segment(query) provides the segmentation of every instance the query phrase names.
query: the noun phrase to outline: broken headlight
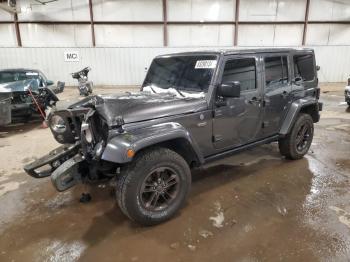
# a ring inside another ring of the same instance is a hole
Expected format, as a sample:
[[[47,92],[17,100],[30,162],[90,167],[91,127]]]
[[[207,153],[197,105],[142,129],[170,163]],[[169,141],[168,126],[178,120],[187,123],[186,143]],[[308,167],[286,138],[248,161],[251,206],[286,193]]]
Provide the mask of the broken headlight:
[[[85,122],[83,122],[81,126],[81,131],[85,138],[86,142],[91,143],[92,143],[93,139],[93,135],[89,124]]]
[[[65,121],[62,117],[58,115],[54,115],[51,119],[50,122],[50,126],[53,131],[57,133],[64,133],[66,130],[67,129]]]

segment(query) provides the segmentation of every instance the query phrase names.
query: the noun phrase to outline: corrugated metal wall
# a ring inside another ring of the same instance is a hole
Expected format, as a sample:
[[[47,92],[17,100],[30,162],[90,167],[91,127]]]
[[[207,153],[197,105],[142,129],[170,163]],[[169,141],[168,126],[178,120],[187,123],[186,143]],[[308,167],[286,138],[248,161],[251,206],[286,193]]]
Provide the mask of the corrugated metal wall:
[[[140,85],[143,79],[151,61],[154,56],[161,54],[183,51],[198,50],[193,48],[0,48],[0,69],[7,68],[21,67],[36,68],[41,70],[51,79],[65,81],[67,85],[76,85],[75,81],[71,78],[70,73],[78,70],[86,66],[92,67],[90,78],[97,85]],[[319,77],[321,82],[342,82],[346,80],[350,73],[350,46],[315,46],[317,64],[321,66]],[[79,51],[80,55],[80,62],[64,62],[64,54],[67,51]]]

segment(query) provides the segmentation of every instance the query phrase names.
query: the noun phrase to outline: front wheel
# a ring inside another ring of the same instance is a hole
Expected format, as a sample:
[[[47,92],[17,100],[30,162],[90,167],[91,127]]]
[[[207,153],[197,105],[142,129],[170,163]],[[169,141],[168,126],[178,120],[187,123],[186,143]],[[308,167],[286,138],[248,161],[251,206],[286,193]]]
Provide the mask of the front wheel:
[[[282,155],[289,159],[293,159],[294,160],[302,158],[308,151],[311,145],[313,138],[314,129],[313,120],[311,116],[307,114],[300,114],[298,118],[294,124],[291,130],[287,136],[279,140],[279,148]]]
[[[190,190],[191,180],[191,176],[190,169],[187,163],[180,155],[173,151],[165,148],[155,148],[138,153],[132,163],[122,168],[117,184],[117,200],[120,208],[124,214],[137,223],[148,226],[158,224],[171,218],[181,207],[184,203]]]

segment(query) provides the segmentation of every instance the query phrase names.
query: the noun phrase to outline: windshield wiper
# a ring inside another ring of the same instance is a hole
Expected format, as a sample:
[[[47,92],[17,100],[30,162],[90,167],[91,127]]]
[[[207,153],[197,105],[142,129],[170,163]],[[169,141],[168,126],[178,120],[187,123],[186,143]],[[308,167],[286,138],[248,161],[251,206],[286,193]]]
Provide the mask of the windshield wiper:
[[[173,89],[179,94],[183,97],[185,97],[185,95],[173,85],[171,85],[166,89],[172,88]]]
[[[175,88],[174,89],[183,97],[185,97],[185,95],[179,90]]]
[[[153,93],[158,94],[153,88],[154,87],[150,86],[149,87],[152,91]]]

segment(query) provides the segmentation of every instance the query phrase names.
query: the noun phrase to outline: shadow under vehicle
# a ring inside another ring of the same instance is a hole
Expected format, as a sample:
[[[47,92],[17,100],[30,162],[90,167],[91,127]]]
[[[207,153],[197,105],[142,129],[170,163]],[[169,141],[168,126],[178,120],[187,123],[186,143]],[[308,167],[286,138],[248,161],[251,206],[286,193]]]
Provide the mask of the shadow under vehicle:
[[[14,119],[19,117],[27,119],[34,114],[43,114],[46,108],[52,106],[58,101],[56,94],[64,91],[64,83],[59,81],[55,87],[53,81],[47,79],[41,71],[29,69],[7,69],[5,70],[0,70],[0,126],[9,125]]]
[[[313,49],[257,49],[253,50],[231,50],[191,52],[158,56],[153,60],[142,86],[140,92],[115,95],[92,96],[67,106],[58,102],[48,117],[48,122],[55,139],[63,145],[45,156],[23,167],[27,173],[35,178],[50,177],[57,191],[64,191],[80,182],[89,182],[104,179],[117,179],[116,191],[118,204],[125,215],[142,225],[153,225],[170,219],[183,205],[188,195],[191,184],[191,169],[262,144],[278,141],[281,154],[290,159],[301,159],[308,151],[313,140],[314,124],[319,121],[322,105],[319,101],[320,91],[318,87],[317,68]]]

